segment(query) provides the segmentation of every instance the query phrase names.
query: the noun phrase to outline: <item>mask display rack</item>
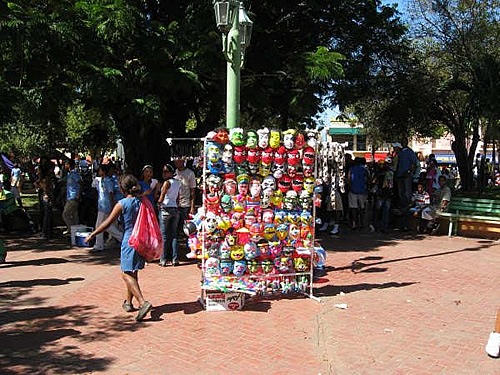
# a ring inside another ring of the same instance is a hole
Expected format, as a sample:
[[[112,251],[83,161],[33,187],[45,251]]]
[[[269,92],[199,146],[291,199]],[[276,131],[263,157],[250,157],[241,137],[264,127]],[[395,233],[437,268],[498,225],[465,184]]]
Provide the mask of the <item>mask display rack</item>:
[[[298,293],[319,301],[313,294],[313,272],[317,254],[315,250],[315,213],[320,195],[316,189],[317,151],[317,132],[313,130],[299,131],[292,129],[284,131],[264,129],[243,131],[240,127],[229,130],[222,128],[211,132],[204,138],[203,183],[203,204],[191,221],[186,223],[185,231],[189,236],[190,258],[197,257],[201,262],[201,294],[200,301],[206,308],[209,303],[210,293],[261,296],[278,295]]]

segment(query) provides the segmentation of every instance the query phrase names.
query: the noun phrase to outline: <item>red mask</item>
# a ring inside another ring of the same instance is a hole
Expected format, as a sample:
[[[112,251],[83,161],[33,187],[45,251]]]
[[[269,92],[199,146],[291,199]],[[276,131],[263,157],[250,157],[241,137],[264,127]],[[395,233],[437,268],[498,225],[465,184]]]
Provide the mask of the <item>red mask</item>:
[[[233,158],[236,163],[240,164],[246,161],[247,155],[247,151],[246,146],[236,146],[235,145],[234,150]]]

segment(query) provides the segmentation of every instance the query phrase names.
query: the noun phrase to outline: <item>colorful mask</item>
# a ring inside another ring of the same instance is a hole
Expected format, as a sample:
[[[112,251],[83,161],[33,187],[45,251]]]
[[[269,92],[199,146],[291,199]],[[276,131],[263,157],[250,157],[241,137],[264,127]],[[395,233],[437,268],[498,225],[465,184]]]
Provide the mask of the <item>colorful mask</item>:
[[[208,233],[212,233],[217,229],[217,225],[218,219],[216,215],[212,212],[208,212],[205,217],[204,224],[205,231]]]
[[[290,224],[289,231],[289,235],[292,240],[298,240],[300,237],[300,229],[298,225],[294,224]]]
[[[247,267],[250,274],[256,274],[260,273],[260,265],[258,261],[254,259],[247,261]]]
[[[283,145],[284,145],[286,149],[290,150],[294,149],[295,145],[294,146],[296,131],[293,129],[289,129],[284,132],[283,133]]]
[[[274,152],[272,148],[271,147],[267,147],[267,148],[261,150],[261,162],[265,164],[269,165],[271,164],[273,160]]]
[[[224,186],[224,191],[227,195],[232,196],[233,196],[236,194],[237,190],[237,186],[236,181],[233,176],[235,175],[233,175],[230,177],[229,178],[227,173],[226,175],[226,179],[225,179],[223,184]]]
[[[275,262],[275,266],[278,270],[281,273],[285,273],[289,272],[292,266],[292,259],[289,257],[283,256],[280,258],[276,258]]]
[[[282,223],[277,226],[276,231],[277,238],[281,241],[283,241],[287,238],[288,234],[288,226],[286,223]]]
[[[254,198],[256,197],[260,197],[261,189],[262,189],[261,184],[261,180],[257,178],[252,178],[252,180],[250,182],[250,189],[249,187],[250,192],[250,196]]]
[[[304,180],[302,176],[303,175],[297,174],[296,176],[292,177],[292,190],[296,191],[298,194],[303,188]]]
[[[218,228],[224,231],[228,230],[231,226],[231,224],[229,216],[225,215],[223,215],[219,217],[218,226]],[[230,196],[229,199],[231,202]]]
[[[247,157],[247,150],[246,146],[242,145],[243,146],[235,146],[233,152],[233,159],[235,163],[240,164],[244,163],[246,161]]]
[[[273,223],[269,223],[264,226],[264,232],[263,234],[265,239],[268,240],[272,240],[274,237],[276,233],[276,229],[274,224]]]
[[[207,151],[206,149],[207,160],[214,163],[220,161],[222,156],[222,154],[220,146],[218,143],[209,141],[208,143],[207,141]]]
[[[269,177],[264,178],[261,184],[262,192],[264,193],[271,194],[276,188],[276,183],[275,179],[271,176],[267,176]]]
[[[245,259],[249,260],[254,259],[260,255],[260,253],[256,243],[252,242],[250,242],[244,245],[244,247]]]
[[[277,130],[272,130],[271,129],[270,134],[269,144],[271,148],[276,149],[280,146],[280,132]]]
[[[227,242],[228,241],[225,241],[221,243],[219,250],[219,256],[221,260],[230,260],[231,248]]]
[[[275,190],[272,195],[271,198],[271,203],[274,207],[279,208],[281,208],[283,200],[283,193],[279,190]]]
[[[303,165],[303,173],[304,177],[309,177],[313,176],[313,166],[307,165]]]
[[[231,143],[235,146],[243,146],[245,143],[243,134],[243,129],[241,128],[231,128],[230,131],[229,135]]]
[[[300,272],[304,272],[308,270],[309,268],[309,258],[295,258],[294,261],[294,267],[296,271]]]
[[[249,211],[245,214],[244,219],[245,225],[248,229],[252,224],[256,223],[257,219],[254,212],[253,211]]]
[[[258,146],[263,149],[269,146],[269,129],[267,128],[262,128],[264,129],[260,129],[257,131],[258,137]]]
[[[262,259],[261,266],[264,273],[270,273],[273,271],[274,265],[273,267],[273,262],[269,259],[264,259],[263,261]]]
[[[274,211],[271,209],[267,209],[262,212],[262,222],[266,224],[270,224],[273,223],[274,219]]]
[[[213,139],[221,144],[227,144],[229,141],[229,131],[225,128],[221,128],[217,130],[217,133],[215,137]]]
[[[315,159],[315,153],[313,148],[311,147],[307,147],[304,149],[303,156],[303,164],[308,165],[314,165]]]
[[[261,163],[260,166],[258,174],[262,177],[266,177],[270,175],[271,173],[271,168],[272,168],[271,164],[269,164]]]
[[[232,203],[233,201],[230,195],[226,194],[224,195],[223,195],[220,201],[221,209],[222,207],[223,212],[228,213],[230,213],[233,207]]]
[[[248,162],[251,163],[256,164],[260,162],[261,158],[261,151],[257,148],[248,148],[247,157]]]
[[[289,176],[285,175],[278,180],[278,189],[284,194],[288,192],[291,188],[291,179]]]
[[[278,180],[282,178],[285,173],[285,165],[282,165],[276,164],[272,167],[273,177],[277,180]]]
[[[281,146],[275,150],[274,155],[274,163],[277,165],[282,165],[286,162],[287,156],[287,151],[285,147],[283,146]]]
[[[297,174],[297,167],[289,164],[288,166],[287,164],[287,174],[292,180]]]
[[[288,150],[287,155],[287,161],[288,165],[290,165],[297,166],[300,162],[301,158],[300,154],[298,150],[292,149],[294,150]]]
[[[250,163],[249,161],[248,165],[248,169],[250,173],[250,174],[255,175],[259,173],[260,165],[261,167],[260,163]]]
[[[282,210],[279,210],[275,212],[274,221],[277,225],[285,223],[286,217],[286,212]]]
[[[310,211],[306,209],[305,209],[301,212],[300,217],[300,222],[303,224],[308,225],[312,225],[313,221],[313,219],[312,215]]]
[[[305,138],[303,133],[301,132],[297,132],[295,136],[295,148],[297,149],[301,149],[304,147],[305,143]]]
[[[219,276],[220,274],[219,261],[220,260],[214,257],[209,257],[205,262],[205,271],[208,276]]]
[[[220,263],[220,272],[222,276],[229,276],[231,273],[233,269],[233,262],[228,260],[222,260]]]
[[[292,190],[288,190],[286,194],[284,200],[284,208],[287,210],[294,210],[297,205],[297,198],[298,200],[297,192],[296,192]]]
[[[266,208],[270,207],[271,201],[271,195],[266,192],[264,192],[262,197],[261,200],[260,204],[262,209],[266,209]]]
[[[313,194],[315,185],[315,179],[312,177],[306,177],[303,182],[303,186],[304,190],[310,194]]]
[[[244,251],[243,246],[239,245],[237,245],[231,248],[231,259],[236,261],[237,260],[241,260],[243,259],[245,255]]]
[[[306,142],[308,146],[314,148],[312,149],[316,149],[317,143],[317,137],[318,133],[316,129],[308,129],[307,132],[307,138]]]
[[[254,130],[250,130],[248,131],[247,132],[247,137],[246,144],[247,148],[252,149],[257,147],[258,143],[258,138],[257,134]]]
[[[239,194],[233,197],[232,196],[233,211],[236,213],[243,213],[246,209],[246,195],[243,195]]]
[[[238,260],[234,262],[233,267],[233,274],[238,277],[242,276],[245,274],[247,266],[245,260]]]
[[[231,217],[231,226],[235,229],[240,229],[243,225],[243,212],[234,212]]]

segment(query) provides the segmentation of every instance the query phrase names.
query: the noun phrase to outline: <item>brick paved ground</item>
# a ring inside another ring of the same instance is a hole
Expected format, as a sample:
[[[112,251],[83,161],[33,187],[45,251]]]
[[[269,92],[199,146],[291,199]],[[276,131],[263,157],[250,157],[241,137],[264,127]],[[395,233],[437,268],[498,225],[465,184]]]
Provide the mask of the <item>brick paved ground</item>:
[[[356,232],[344,234],[341,238],[321,238],[328,253],[328,274],[315,285],[315,292],[322,302],[300,297],[254,301],[248,303],[243,312],[205,312],[198,304],[200,272],[194,264],[163,268],[151,264],[139,275],[145,295],[155,306],[152,318],[136,324],[133,315],[121,311],[124,287],[120,278],[117,249],[101,256],[89,255],[84,248],[71,248],[62,239],[46,244],[34,237],[8,238],[8,263],[0,266],[0,370],[1,374],[70,374],[93,373],[122,374],[500,374],[500,360],[489,358],[484,351],[485,341],[494,324],[496,310],[500,304],[500,241],[445,237],[387,236]],[[347,309],[338,309],[335,304],[347,304]]]

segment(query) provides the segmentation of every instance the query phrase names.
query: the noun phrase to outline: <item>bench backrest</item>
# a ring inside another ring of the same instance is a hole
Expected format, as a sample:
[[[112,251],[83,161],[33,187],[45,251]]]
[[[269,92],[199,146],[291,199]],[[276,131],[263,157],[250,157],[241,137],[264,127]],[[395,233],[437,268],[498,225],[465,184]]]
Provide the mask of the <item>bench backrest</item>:
[[[489,199],[475,198],[467,198],[457,196],[459,197],[452,197],[449,205],[447,210],[448,212],[469,214],[473,214],[484,215],[489,216],[500,217],[500,200]]]

